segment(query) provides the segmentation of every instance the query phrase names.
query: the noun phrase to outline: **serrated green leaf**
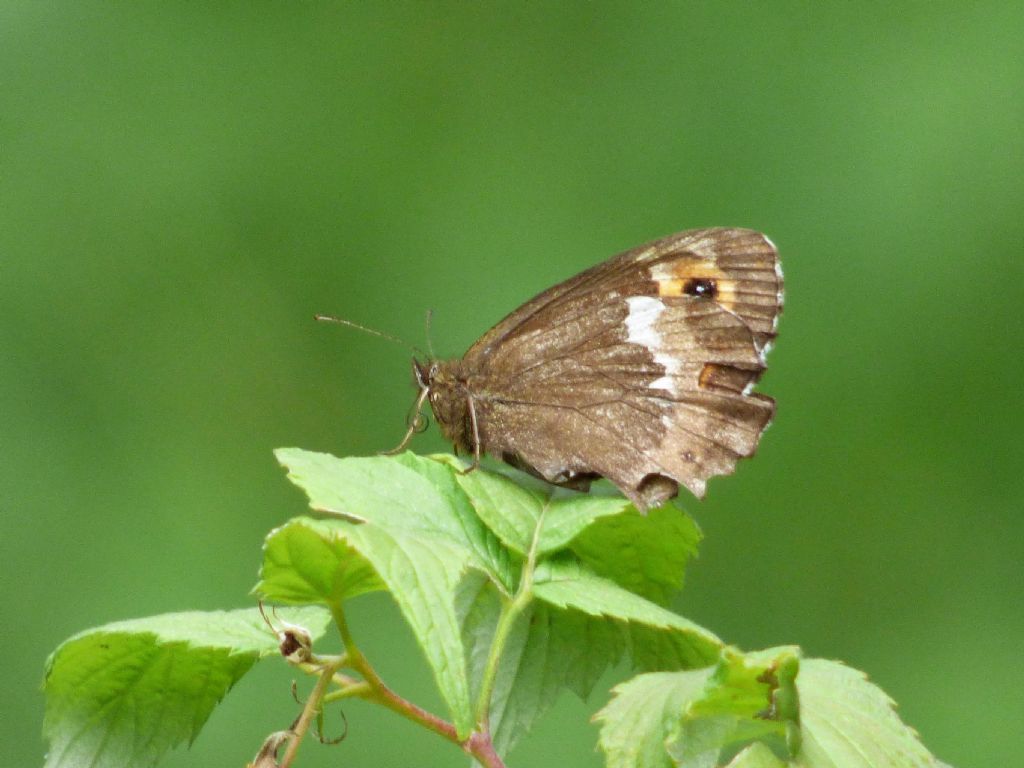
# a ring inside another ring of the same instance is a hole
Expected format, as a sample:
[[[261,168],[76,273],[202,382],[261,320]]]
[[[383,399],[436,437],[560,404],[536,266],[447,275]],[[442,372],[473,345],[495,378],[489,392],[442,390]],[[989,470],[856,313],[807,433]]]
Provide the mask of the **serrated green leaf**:
[[[696,554],[701,535],[699,528],[688,515],[669,503],[644,515],[633,509],[623,514],[597,519],[574,539],[570,546],[573,552],[597,574],[613,581],[626,589],[665,606],[682,588],[686,564]]]
[[[519,484],[502,475],[479,468],[471,472],[463,473],[457,471],[456,480],[468,497],[476,513],[485,524],[508,547],[522,555],[528,552],[533,541],[535,531],[549,497],[548,493],[532,485]],[[457,458],[450,456],[437,456],[438,460],[444,461],[458,470],[463,465]]]
[[[620,658],[625,645],[623,632],[609,622],[597,621],[573,611],[559,611],[542,604],[535,604],[522,615],[508,638],[492,695],[489,719],[494,746],[502,755],[525,735],[553,704],[566,686],[585,699],[606,667]],[[478,580],[474,584],[467,580],[460,605],[464,623],[464,641],[469,653],[471,678],[478,681],[482,675],[501,608],[501,600],[491,584]]]
[[[466,570],[472,566],[491,573],[493,563],[481,561],[481,553],[487,551],[485,526],[459,517],[457,510],[460,500],[455,485],[437,487],[424,467],[409,468],[422,460],[402,462],[388,457],[350,458],[345,459],[293,449],[277,450],[277,458],[289,469],[289,478],[307,492],[313,509],[334,514],[339,518],[318,521],[313,527],[300,520],[293,521],[322,537],[335,552],[337,538],[367,562],[394,598],[422,648],[461,738],[468,736],[473,724],[466,667],[454,594]],[[283,581],[279,573],[276,583]]]
[[[794,682],[800,665],[798,648],[783,647],[745,654],[733,648],[726,648],[701,694],[690,702],[667,742],[668,753],[681,768],[700,768],[715,764],[723,749],[732,745],[755,740],[769,740],[792,753],[798,745],[798,705]]]
[[[574,492],[548,485],[541,485],[516,471],[492,472],[479,468],[471,472],[456,474],[456,480],[467,494],[477,514],[506,546],[524,556],[533,546],[537,556],[562,549],[596,520],[634,508],[621,496],[596,493],[586,494]],[[464,466],[455,456],[443,455],[435,458],[457,468]]]
[[[254,590],[269,599],[290,603],[319,603],[328,605],[366,593],[386,588],[370,563],[349,545],[330,524],[309,518],[297,518],[270,532],[264,543],[264,556],[260,582]]]
[[[623,497],[596,493],[587,494],[574,492],[556,491],[544,516],[538,540],[537,554],[542,555],[563,549],[581,533],[597,521],[622,514],[628,511],[636,512],[635,508]]]
[[[481,574],[469,571],[461,582],[456,594],[455,606],[460,625],[460,631],[466,655],[469,680],[471,685],[471,700],[476,701],[479,697],[483,671],[487,661],[503,603],[501,596],[493,583]]]
[[[756,742],[741,750],[729,763],[725,768],[785,768],[788,764],[779,758],[772,750],[762,743]]]
[[[612,768],[643,768],[672,765],[682,768],[705,768],[716,765],[725,747],[746,741],[757,740],[729,762],[729,768],[778,768],[787,764],[800,768],[938,768],[942,766],[920,743],[915,732],[898,719],[887,696],[860,673],[838,663],[820,660],[799,660],[797,649],[786,647],[745,654],[727,648],[714,669],[685,673],[644,674],[615,689],[617,696],[596,717],[602,722],[601,745]],[[792,732],[797,726],[798,708],[801,747],[791,762],[783,762],[776,753],[783,748],[782,735],[793,745]],[[684,691],[665,709],[668,692]],[[702,674],[699,687],[693,683]],[[767,746],[776,743],[776,752]]]
[[[678,721],[685,707],[702,692],[712,672],[711,667],[684,672],[665,672],[641,674],[614,688],[612,700],[594,716],[594,720],[600,723],[599,747],[605,752],[607,768],[671,768],[673,764],[666,749],[665,741],[668,734]]]
[[[513,589],[519,570],[513,565],[508,551],[489,528],[485,525],[474,509],[467,494],[461,487],[457,479],[459,472],[452,464],[434,457],[424,458],[410,452],[406,452],[393,458],[426,478],[449,501],[456,521],[461,529],[462,539],[475,556],[473,565],[487,573],[508,593]]]
[[[439,689],[462,736],[468,735],[472,725],[469,688],[458,621],[455,611],[454,595],[465,568],[467,553],[443,538],[433,538],[420,532],[410,534],[365,524],[358,525],[339,520],[310,521],[300,518],[292,521],[289,525],[302,526],[322,537],[333,546],[336,539],[342,539],[347,547],[359,553],[370,564],[397,604],[414,633],[434,674]]]
[[[454,513],[459,501],[454,495],[454,486],[447,486],[428,474],[434,463],[412,455],[337,458],[331,455],[292,448],[276,449],[275,456],[288,471],[288,478],[306,493],[314,510],[335,515],[354,523],[371,523],[378,527],[396,529],[445,539],[475,553],[487,548],[472,540],[474,532],[467,529],[466,520]],[[483,526],[477,523],[476,533],[483,534]]]
[[[313,508],[338,515],[340,520],[296,521],[281,529],[281,536],[298,536],[317,561],[315,565],[300,564],[292,557],[267,558],[280,567],[272,576],[268,566],[261,586],[280,599],[334,600],[377,585],[372,579],[351,577],[363,562],[394,596],[422,645],[461,733],[470,725],[468,701],[474,701],[502,602],[516,590],[521,563],[510,558],[508,549],[537,558],[565,548],[595,523],[631,510],[624,498],[574,494],[480,469],[464,474],[453,456],[342,459],[290,449],[277,452],[291,479],[309,494]],[[717,658],[720,641],[709,632],[583,568],[565,552],[560,565],[542,562],[533,581],[534,595],[542,601],[524,612],[508,640],[496,680],[490,714],[494,740],[502,749],[527,730],[566,686],[585,696],[604,668],[620,659],[624,647],[632,646],[634,660],[643,668],[686,668],[707,664]],[[677,557],[660,571],[638,557],[630,558],[618,576],[662,592],[677,584],[682,570]],[[660,546],[666,536],[673,536],[684,553],[694,530],[682,523],[655,516]],[[641,528],[627,526],[594,538],[595,543],[626,544],[625,537],[641,535]],[[287,550],[284,540],[268,542],[268,554]],[[326,540],[318,545],[308,539],[309,532]],[[307,529],[301,536],[292,525]]]
[[[802,745],[794,763],[801,768],[935,768],[941,764],[921,744],[915,731],[903,723],[896,714],[892,700],[880,689],[868,681],[863,673],[834,661],[812,659],[802,661],[796,684],[800,700]]]
[[[599,576],[577,562],[567,559],[545,561],[538,566],[535,578],[534,593],[536,597],[558,608],[571,608],[592,616],[630,623],[634,646],[634,659],[645,668],[695,668],[714,663],[723,644],[713,633],[682,617],[623,588],[614,582]]]
[[[407,452],[396,456],[351,457],[339,458],[326,454],[288,448],[274,451],[278,460],[288,471],[288,478],[307,494],[312,509],[356,523],[369,523],[378,527],[444,540],[469,553],[468,565],[487,573],[505,588],[515,577],[507,551],[476,514],[467,496],[456,481],[457,472],[446,463]]]
[[[707,665],[718,655],[719,641],[703,629],[591,573],[570,561],[541,563],[535,575],[534,594],[540,601],[521,619],[506,648],[492,703],[492,724],[496,723],[495,744],[507,749],[531,727],[554,702],[561,688],[567,687],[585,699],[602,673],[620,659],[626,647],[631,647],[637,664],[673,668],[684,668]]]
[[[145,768],[154,765],[171,748],[196,736],[216,704],[259,658],[278,653],[278,639],[255,608],[226,612],[187,612],[113,623],[78,634],[63,643],[47,661],[44,688],[47,700],[43,731],[50,745],[46,761],[47,768],[90,766],[94,768]],[[280,620],[305,627],[314,639],[322,635],[331,619],[328,613],[320,608],[281,609]]]

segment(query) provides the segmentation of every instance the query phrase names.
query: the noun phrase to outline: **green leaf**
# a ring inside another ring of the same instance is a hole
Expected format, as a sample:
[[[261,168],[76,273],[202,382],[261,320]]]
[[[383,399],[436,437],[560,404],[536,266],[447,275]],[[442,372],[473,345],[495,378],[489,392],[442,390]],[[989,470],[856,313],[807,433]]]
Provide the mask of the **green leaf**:
[[[572,608],[591,616],[629,622],[633,643],[634,658],[642,668],[695,668],[714,663],[722,646],[721,641],[711,632],[684,618],[623,588],[614,582],[599,576],[577,562],[566,559],[544,561],[538,566],[533,591],[536,597],[558,608]]]
[[[569,688],[585,699],[602,673],[621,658],[624,650],[631,645],[635,661],[642,666],[687,667],[709,665],[718,655],[720,641],[704,629],[587,571],[577,563],[564,558],[557,562],[544,561],[537,569],[533,590],[539,600],[520,618],[506,644],[491,703],[490,718],[495,745],[500,751],[508,749],[547,711],[563,688]],[[478,591],[464,603],[464,638],[471,657],[471,675],[476,678],[482,671],[501,605],[499,597],[485,585],[477,585]]]
[[[597,574],[613,581],[630,591],[664,606],[682,589],[685,568],[689,560],[696,555],[701,533],[695,522],[688,515],[669,503],[644,515],[633,509],[621,515],[600,518],[580,533],[571,543],[571,550]]]
[[[943,766],[921,745],[915,732],[900,721],[889,698],[860,673],[834,661],[799,659],[798,650],[789,646],[745,654],[727,647],[714,669],[641,675],[615,689],[616,697],[594,718],[601,722],[600,745],[607,755],[609,768],[662,768],[673,765],[683,768],[711,768],[735,746],[753,741],[728,763],[729,768],[779,768],[788,765],[798,768],[939,768]],[[795,756],[786,762],[778,755],[795,752]]]
[[[415,635],[432,669],[438,687],[462,736],[467,736],[473,724],[465,662],[454,602],[454,594],[462,575],[468,554],[446,540],[377,527],[370,524],[356,525],[340,520],[311,521],[300,518],[289,523],[288,531],[293,526],[304,526],[334,547],[336,539],[342,539],[347,547],[364,557],[395,600]]]
[[[538,541],[537,553],[540,555],[557,551],[564,548],[580,534],[595,522],[630,511],[639,514],[627,500],[617,495],[605,495],[595,492],[589,494],[567,491],[556,492],[543,519]]]
[[[337,458],[327,454],[288,448],[274,451],[278,460],[288,471],[288,478],[306,493],[314,510],[335,515],[354,523],[370,523],[376,526],[444,540],[462,547],[475,555],[489,550],[485,527],[474,518],[456,486],[434,471],[437,463],[414,455]]]
[[[425,478],[448,500],[455,520],[461,530],[461,540],[475,554],[471,564],[487,573],[507,592],[511,590],[518,575],[517,568],[513,566],[509,553],[490,529],[485,526],[472,505],[470,499],[457,480],[461,476],[459,470],[447,462],[434,457],[425,458],[407,451],[393,459],[412,469]]]
[[[643,674],[615,689],[616,696],[596,717],[602,724],[600,746],[606,753],[610,768],[649,768],[674,765],[686,768],[706,768],[717,765],[724,747],[773,735],[782,737],[796,724],[797,710],[794,680],[799,666],[797,650],[789,647],[748,654],[725,647],[716,666],[687,672]],[[764,759],[755,752],[743,760]]]
[[[802,742],[795,764],[801,768],[935,768],[940,764],[921,744],[915,731],[904,724],[895,713],[893,701],[880,689],[868,681],[863,673],[834,661],[812,659],[802,661],[796,684],[799,693]]]
[[[456,594],[455,606],[460,625],[460,632],[466,654],[468,674],[471,685],[471,699],[475,702],[479,697],[483,671],[486,665],[503,603],[502,598],[494,584],[481,574],[470,571],[460,584]]]
[[[540,719],[566,686],[585,699],[606,667],[620,658],[625,644],[622,631],[609,622],[595,621],[577,612],[556,610],[543,604],[535,604],[520,617],[507,641],[493,691],[489,718],[494,746],[503,754]],[[477,681],[481,678],[501,608],[501,600],[491,584],[478,580],[475,584],[466,579],[460,613],[464,618],[464,641],[469,653],[471,678]]]
[[[733,648],[724,648],[720,659],[700,696],[691,701],[668,740],[667,748],[674,761],[683,768],[698,768],[716,764],[722,749],[731,745],[756,740],[767,740],[778,745],[779,749],[793,754],[798,746],[798,702],[794,683],[800,666],[799,651],[791,646],[744,654]]]
[[[467,473],[457,473],[456,479],[468,496],[477,514],[505,545],[522,555],[527,555],[536,540],[535,553],[541,555],[564,548],[582,531],[600,518],[620,514],[633,507],[621,496],[596,493],[583,494],[540,484],[528,476],[512,471],[503,474],[479,468]],[[457,469],[464,465],[452,455],[434,457]]]
[[[339,458],[330,455],[291,448],[274,451],[278,460],[288,471],[288,478],[306,493],[314,510],[339,517],[353,523],[369,523],[375,526],[431,539],[440,539],[465,551],[468,555],[467,564],[487,573],[505,588],[514,580],[514,571],[508,553],[476,514],[467,496],[456,481],[457,473],[453,467],[439,460],[420,457],[409,452],[396,456],[353,457]]]
[[[187,612],[113,623],[78,634],[64,642],[47,661],[44,688],[47,700],[43,731],[50,745],[45,765],[49,768],[88,766],[95,768],[143,768],[154,765],[167,751],[186,740],[193,741],[216,704],[259,658],[278,653],[278,639],[255,608],[225,612]],[[331,619],[328,613],[318,608],[281,609],[280,620],[305,627],[314,639],[322,635]]]
[[[496,534],[503,544],[522,555],[529,551],[537,524],[548,498],[548,494],[534,484],[519,484],[502,475],[479,468],[467,473],[462,473],[463,463],[452,455],[439,455],[434,458],[453,468],[457,482],[468,497],[476,513],[488,528]]]
[[[332,524],[308,518],[297,518],[272,531],[265,540],[261,579],[255,590],[267,598],[288,603],[319,603],[328,605],[369,592],[386,589],[372,565],[348,544],[343,536],[338,535]]]
[[[384,585],[393,595],[418,638],[462,735],[472,723],[468,703],[476,698],[501,606],[517,590],[521,561],[508,550],[542,559],[532,586],[537,602],[523,613],[510,635],[498,670],[490,710],[493,740],[505,749],[544,713],[565,686],[585,697],[601,673],[630,647],[635,661],[643,668],[687,668],[709,664],[717,657],[721,643],[714,635],[580,565],[567,550],[552,564],[542,556],[577,545],[597,562],[600,547],[643,547],[648,539],[668,560],[660,566],[640,552],[628,552],[622,567],[610,574],[661,597],[677,587],[697,533],[691,521],[673,508],[643,519],[620,497],[577,494],[479,469],[463,475],[458,459],[447,454],[426,460],[407,453],[397,458],[342,459],[290,449],[277,452],[291,479],[309,494],[312,508],[337,515],[336,520],[293,520],[270,537],[260,590],[279,599],[331,603]],[[586,539],[587,531],[624,515],[636,518],[623,526],[611,526]]]
[[[338,515],[340,519],[315,521],[293,520],[324,539],[326,547],[343,555],[353,551],[370,566],[394,598],[422,648],[461,738],[467,736],[473,725],[465,660],[455,602],[455,592],[467,568],[474,567],[491,574],[503,566],[485,557],[494,547],[487,544],[487,532],[482,523],[458,512],[464,502],[456,485],[436,484],[434,470],[421,464],[424,460],[407,457],[404,461],[383,457],[341,459],[291,448],[276,451],[277,458],[289,469],[289,478],[307,492],[313,509]],[[322,587],[336,584],[321,577],[310,583],[302,572],[289,576],[278,570],[269,585],[291,582],[320,584],[313,592],[320,601],[331,602]],[[267,552],[278,550],[269,542]]]
[[[682,672],[665,672],[641,674],[613,689],[613,699],[593,717],[601,725],[599,745],[606,755],[607,768],[671,768],[673,764],[666,749],[665,741],[670,730],[674,728],[687,704],[699,696],[711,674],[711,668]]]
[[[772,750],[762,743],[756,742],[741,750],[729,763],[726,768],[785,768],[789,764],[782,761]]]

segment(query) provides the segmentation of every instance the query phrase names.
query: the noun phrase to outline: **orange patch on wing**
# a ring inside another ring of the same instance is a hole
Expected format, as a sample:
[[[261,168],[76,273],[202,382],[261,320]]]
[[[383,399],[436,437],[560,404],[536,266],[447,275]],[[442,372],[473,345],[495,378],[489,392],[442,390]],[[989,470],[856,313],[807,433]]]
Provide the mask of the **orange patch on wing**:
[[[665,297],[678,297],[687,295],[687,284],[695,280],[705,279],[714,281],[716,292],[714,299],[727,310],[733,311],[736,303],[737,280],[726,277],[726,273],[716,266],[714,262],[696,257],[682,257],[669,263],[660,263],[650,271],[658,286],[658,295]]]
[[[708,388],[712,386],[712,383],[716,375],[718,366],[711,364],[705,364],[699,376],[698,384],[702,388]]]
[[[749,383],[757,378],[759,372],[728,365],[713,363],[708,363],[703,366],[698,378],[698,384],[703,389],[713,389],[726,390],[738,393],[742,393]]]

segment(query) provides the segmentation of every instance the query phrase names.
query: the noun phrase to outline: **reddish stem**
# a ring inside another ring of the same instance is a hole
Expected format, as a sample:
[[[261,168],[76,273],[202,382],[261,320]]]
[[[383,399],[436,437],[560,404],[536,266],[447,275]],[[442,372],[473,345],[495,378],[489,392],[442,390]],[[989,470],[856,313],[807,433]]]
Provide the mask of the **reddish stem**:
[[[454,725],[400,696],[387,686],[374,674],[374,680],[371,684],[371,690],[364,698],[375,701],[397,713],[425,727],[459,746],[487,768],[505,768],[505,764],[494,748],[490,735],[484,732],[474,732],[466,740],[460,740]]]
[[[486,768],[507,768],[494,748],[490,734],[486,731],[472,733],[466,740],[460,740],[453,724],[431,713],[397,694],[386,685],[355,644],[348,627],[344,614],[339,605],[331,605],[332,612],[344,643],[349,664],[362,675],[369,688],[361,697],[379,703],[397,713],[423,726],[459,746],[478,761]]]
[[[505,768],[505,764],[494,748],[489,734],[477,732],[471,735],[469,739],[463,744],[463,748],[480,762],[486,768]]]

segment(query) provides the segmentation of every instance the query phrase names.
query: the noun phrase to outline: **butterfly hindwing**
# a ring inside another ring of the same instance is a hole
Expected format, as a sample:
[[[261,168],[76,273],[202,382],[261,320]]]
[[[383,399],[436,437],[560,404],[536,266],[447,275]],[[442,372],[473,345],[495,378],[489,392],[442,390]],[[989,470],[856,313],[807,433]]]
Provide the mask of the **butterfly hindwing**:
[[[480,339],[456,365],[474,408],[481,449],[531,470],[552,482],[573,483],[597,476],[607,477],[641,508],[657,505],[676,493],[679,483],[702,497],[707,478],[732,472],[738,459],[752,454],[775,409],[772,399],[750,392],[765,368],[765,354],[775,333],[783,288],[775,248],[762,234],[744,229],[706,229],[676,234],[617,256],[546,291],[508,316]],[[462,428],[463,448],[470,435]]]

